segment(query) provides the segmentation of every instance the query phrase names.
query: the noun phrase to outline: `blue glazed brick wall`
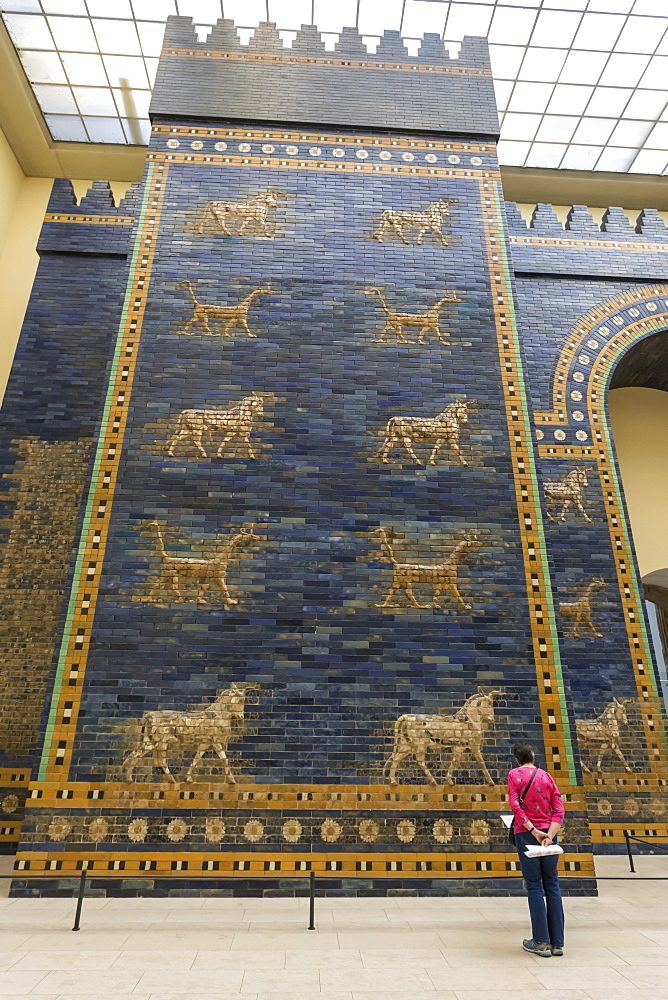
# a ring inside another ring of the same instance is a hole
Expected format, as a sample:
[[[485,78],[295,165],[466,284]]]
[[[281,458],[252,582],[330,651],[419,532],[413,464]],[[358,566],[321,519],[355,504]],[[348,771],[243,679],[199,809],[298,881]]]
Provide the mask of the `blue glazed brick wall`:
[[[413,69],[338,68],[357,97],[343,129],[336,107],[323,116],[318,89],[300,58],[316,58],[312,31],[302,32],[291,53],[276,50],[270,26],[259,32],[249,61],[223,24],[198,48],[190,22],[171,20],[154,106],[153,134],[142,186],[116,215],[102,186],[63,219],[64,198],[48,214],[41,243],[66,276],[88,246],[124,302],[106,325],[110,359],[89,481],[47,707],[20,846],[21,893],[71,892],[68,876],[85,866],[132,880],[121,892],[301,892],[293,878],[311,869],[341,881],[332,892],[514,892],[516,862],[499,819],[512,742],[528,737],[563,789],[567,810],[564,866],[569,892],[593,891],[591,850],[615,849],[628,823],[662,836],[666,805],[664,724],[605,411],[608,371],[630,344],[654,333],[667,312],[660,219],[644,212],[636,233],[616,209],[606,212],[604,233],[576,206],[564,231],[550,206],[538,206],[530,230],[501,199],[481,47],[468,43],[482,75],[461,80],[452,63],[440,77],[463,88],[456,112],[390,125],[389,99],[406,93]],[[236,52],[248,92],[230,95],[225,115],[201,101],[202,66],[213,95],[233,63],[222,54]],[[299,83],[278,93],[271,79],[278,54]],[[45,890],[29,879],[46,864],[61,875]],[[34,308],[65,315],[39,285]],[[618,753],[597,762],[602,732]],[[389,36],[376,53],[380,63],[398,49]],[[428,422],[448,409],[440,433]],[[386,80],[383,101],[368,82]],[[259,87],[269,103],[247,105]]]
[[[633,560],[620,556],[628,521],[614,451],[607,435],[607,390],[614,364],[598,375],[598,359],[606,353],[618,360],[633,345],[662,336],[653,332],[666,319],[654,320],[666,307],[666,287],[650,281],[620,282],[617,278],[623,245],[610,245],[604,233],[599,239],[589,233],[587,251],[589,279],[564,277],[559,273],[516,276],[519,323],[535,420],[535,437],[539,453],[538,470],[543,486],[545,507],[554,515],[547,528],[550,567],[558,604],[581,600],[592,581],[599,580],[605,585],[592,591],[590,623],[573,634],[572,621],[560,616],[561,641],[576,719],[586,726],[600,717],[615,699],[625,705],[617,719],[620,756],[611,755],[597,768],[601,742],[580,739],[580,757],[593,773],[585,775],[593,839],[597,851],[614,851],[617,831],[628,827],[641,836],[663,835],[666,810],[666,775],[648,776],[648,761],[661,752],[661,737],[656,739],[656,719],[646,726],[647,714],[663,717],[665,710],[651,665],[633,677],[646,629],[641,599],[632,610],[629,598],[635,587],[641,596]],[[548,495],[553,483],[561,483],[575,468],[583,474],[582,511],[573,506],[560,519],[561,503],[551,502]],[[628,226],[626,254],[635,259],[633,239],[639,239]],[[560,394],[559,419],[552,409],[555,389]],[[566,249],[561,259],[565,271],[574,251]],[[554,239],[568,239],[568,232],[555,233]],[[653,277],[656,268],[648,266],[644,273]],[[635,276],[636,268],[628,268],[625,277]],[[659,242],[648,248],[660,254]],[[534,247],[523,246],[522,253],[534,252]],[[569,349],[573,360],[563,361]],[[619,350],[610,348],[619,340]]]
[[[109,839],[136,864],[237,865],[296,872],[306,845],[336,871],[405,872],[513,871],[498,816],[511,742],[524,735],[543,743],[535,668],[489,271],[492,259],[483,233],[482,181],[496,166],[490,147],[323,130],[315,135],[250,134],[247,130],[158,122],[148,160],[168,166],[159,182],[161,206],[126,427],[94,623],[77,619],[87,656],[67,781],[95,790],[101,801],[73,811],[34,804],[23,831],[23,859],[33,859],[55,842],[61,851],[109,852]],[[156,712],[196,712],[234,684],[249,684],[248,717],[225,743],[235,787],[224,765],[207,753],[187,780],[193,752],[170,744],[166,758],[178,784],[173,787],[152,753],[127,759]],[[480,691],[492,708],[478,760],[463,746],[460,762],[432,750],[424,772],[410,750],[396,758],[396,783],[388,783],[396,720],[407,713],[453,715]],[[206,559],[242,529],[256,536],[224,576],[231,599],[205,587],[199,604],[184,580],[181,601],[162,570],[171,556]],[[205,456],[192,436],[177,437],[186,412],[229,408],[255,394],[264,402],[247,447],[235,439],[217,455],[220,435],[204,435]],[[417,463],[399,438],[381,461],[388,420],[432,417],[456,403],[467,404],[459,432],[461,461],[447,438],[434,465],[425,464],[435,441],[415,442]],[[416,605],[402,589],[392,595],[390,558],[377,533],[396,530],[396,561],[435,565],[464,550],[455,575],[462,598],[437,593],[427,580],[415,582]],[[269,190],[275,194],[266,224],[244,233],[231,215],[227,235],[207,208],[223,191],[232,207]],[[420,244],[411,218],[403,220],[410,242],[382,221],[384,212],[422,212],[442,198],[450,202],[442,237],[429,228]],[[194,301],[228,309],[255,289],[263,290],[248,309],[247,323],[224,336],[220,318],[192,324]],[[438,327],[386,328],[386,314],[423,315],[445,297]],[[582,809],[574,802],[571,831],[573,856],[589,842]],[[357,177],[336,164],[365,164]],[[432,853],[436,860],[416,861],[416,851]]]
[[[84,694],[85,728],[75,748],[74,775],[86,781],[118,771],[118,729],[143,711],[210,699],[223,678],[262,682],[255,709],[260,741],[235,745],[236,753],[257,757],[251,767],[257,782],[378,780],[386,757],[385,727],[404,711],[435,711],[441,701],[456,706],[482,682],[502,687],[508,659],[529,672],[523,575],[499,382],[475,188],[471,182],[439,183],[437,195],[458,198],[451,249],[428,238],[422,248],[372,241],[373,217],[387,204],[404,210],[434,200],[431,182],[368,178],[353,186],[348,178],[282,172],[182,166],[171,167],[123,459],[116,494],[96,630]],[[155,542],[146,524],[157,519],[178,530],[168,544],[186,552],[191,539],[210,541],[242,524],[257,524],[261,539],[229,577],[239,608],[222,608],[211,593],[211,608],[175,605],[163,591],[159,607],[146,606],[147,578],[155,568]],[[461,590],[474,609],[462,613],[448,596],[441,611],[377,610],[389,586],[388,568],[373,530],[388,524],[407,534],[401,552],[432,561],[471,529],[481,532],[481,551],[460,566]],[[230,448],[223,458],[198,459],[189,440],[170,459],[164,454],[179,411],[230,405],[254,391],[267,399],[267,416],[254,431],[256,461]],[[432,415],[459,397],[476,403],[460,441],[468,466],[460,466],[445,447],[440,465],[423,468],[397,446],[387,466],[377,460],[383,428],[394,415]],[[285,190],[282,231],[275,239],[253,241],[184,232],[184,218],[219,191],[222,182],[231,201],[265,187]],[[187,276],[203,301],[236,301],[251,289],[270,284],[273,294],[259,298],[248,317],[256,339],[180,334],[193,308],[179,283]],[[392,306],[411,311],[425,309],[453,286],[463,301],[441,320],[447,347],[433,337],[422,347],[377,340],[384,317],[369,289],[380,285]],[[133,691],[129,704],[119,695],[119,684]]]
[[[39,244],[40,264],[4,400],[0,436],[0,461],[4,472],[2,554],[2,624],[0,628],[4,683],[0,704],[0,798],[2,809],[0,850],[16,850],[26,788],[31,771],[44,704],[81,497],[88,473],[91,442],[99,420],[111,339],[120,311],[129,227],[100,224],[100,215],[112,220],[132,212],[132,196],[116,210],[108,184],[96,184],[77,207],[69,180],[55,182]],[[57,219],[68,217],[92,218],[94,222],[66,226]]]

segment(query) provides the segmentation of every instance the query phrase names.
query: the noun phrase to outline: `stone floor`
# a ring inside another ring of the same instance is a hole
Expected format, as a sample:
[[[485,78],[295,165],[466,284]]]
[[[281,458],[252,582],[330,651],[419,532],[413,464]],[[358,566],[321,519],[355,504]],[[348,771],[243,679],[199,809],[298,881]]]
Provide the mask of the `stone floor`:
[[[525,898],[463,898],[318,899],[316,932],[307,931],[307,901],[290,899],[85,899],[81,932],[72,934],[73,900],[0,900],[0,1000],[29,997],[33,1000],[108,1000],[132,996],[133,1000],[413,1000],[514,1000],[544,996],[549,1000],[668,1000],[668,881],[641,881],[642,876],[668,876],[667,858],[638,857],[635,880],[623,858],[601,859],[599,873],[621,877],[600,882],[600,897],[567,899],[567,948],[564,958],[537,959],[520,951],[520,941],[529,933]]]

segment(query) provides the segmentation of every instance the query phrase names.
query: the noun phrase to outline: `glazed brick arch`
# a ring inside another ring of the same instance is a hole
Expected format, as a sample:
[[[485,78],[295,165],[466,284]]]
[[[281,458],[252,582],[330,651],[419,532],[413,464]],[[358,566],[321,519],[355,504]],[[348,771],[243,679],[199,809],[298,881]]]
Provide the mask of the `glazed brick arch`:
[[[234,47],[224,23],[197,50],[186,45],[184,18],[170,21],[145,174],[125,216],[101,203],[90,222],[55,189],[44,232],[63,252],[62,282],[86,253],[83,226],[115,234],[114,281],[124,292],[109,357],[86,491],[69,499],[76,538],[51,680],[21,834],[15,892],[44,892],[29,872],[53,868],[49,891],[67,891],[73,871],[126,872],[126,891],[293,892],[299,872],[328,873],[333,892],[513,892],[518,864],[500,820],[513,741],[528,738],[565,793],[564,869],[568,892],[594,892],[592,851],[620,844],[630,820],[665,835],[664,725],[611,444],[603,437],[605,381],[583,385],[618,347],[592,328],[622,310],[620,351],[660,315],[661,285],[639,289],[619,268],[621,236],[593,235],[577,214],[584,236],[557,233],[545,208],[526,233],[501,194],[480,44],[467,46],[471,61],[434,62],[478,106],[478,131],[467,133],[461,119],[423,120],[421,131],[394,131],[371,119],[368,91],[347,124],[296,125],[266,126],[242,94],[235,121],[196,108],[203,53],[233,51],[238,70],[257,88],[263,62]],[[389,41],[397,64],[368,67],[348,37],[356,80],[427,76]],[[662,268],[662,236],[637,234],[633,267]],[[586,238],[588,258],[602,271],[599,285],[562,276]],[[514,254],[546,258],[514,284]],[[582,316],[582,343],[597,337],[597,354],[568,347]],[[596,765],[601,736],[612,733],[615,753]],[[181,83],[178,115],[166,107],[175,78]],[[264,28],[267,61],[293,58],[272,48]],[[295,51],[317,60],[306,32]],[[63,303],[62,336],[77,342]]]

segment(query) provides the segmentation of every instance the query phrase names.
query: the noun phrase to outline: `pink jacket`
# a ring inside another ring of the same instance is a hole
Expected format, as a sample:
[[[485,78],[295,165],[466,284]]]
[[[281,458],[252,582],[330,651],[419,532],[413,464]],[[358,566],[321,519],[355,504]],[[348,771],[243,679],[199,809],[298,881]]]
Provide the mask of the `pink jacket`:
[[[524,799],[523,808],[519,802],[519,797],[526,788],[534,769],[526,764],[510,771],[508,775],[508,785],[509,803],[515,818],[514,832],[528,832],[525,823],[526,819],[540,830],[547,831],[552,821],[563,825],[565,812],[561,796],[554,780],[547,772],[539,768]]]

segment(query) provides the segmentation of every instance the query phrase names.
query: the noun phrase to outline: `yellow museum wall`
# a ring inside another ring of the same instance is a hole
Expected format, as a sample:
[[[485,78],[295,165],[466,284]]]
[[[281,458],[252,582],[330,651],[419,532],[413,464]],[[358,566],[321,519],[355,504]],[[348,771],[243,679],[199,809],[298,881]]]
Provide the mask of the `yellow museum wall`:
[[[668,416],[668,392],[653,389],[632,387],[616,389],[609,393],[609,413],[641,574],[668,567]]]
[[[668,519],[665,515],[668,495],[668,393],[650,389],[628,388],[614,390],[610,395],[610,417],[642,575],[668,566]],[[52,184],[52,178],[26,177],[4,136],[0,130],[0,287],[2,291],[2,308],[0,312],[0,399],[4,392],[39,258],[35,249]],[[129,183],[118,182],[112,185],[116,201],[124,194]],[[76,179],[73,183],[78,198],[84,193],[90,182]],[[526,217],[530,217],[533,206],[520,205]],[[564,219],[568,208],[556,205],[559,216]]]
[[[5,388],[38,262],[38,257],[35,249],[52,184],[52,178],[25,177],[4,135],[0,132],[0,288],[2,292],[2,307],[0,311],[0,399],[4,394]]]

